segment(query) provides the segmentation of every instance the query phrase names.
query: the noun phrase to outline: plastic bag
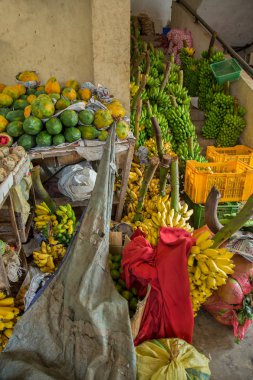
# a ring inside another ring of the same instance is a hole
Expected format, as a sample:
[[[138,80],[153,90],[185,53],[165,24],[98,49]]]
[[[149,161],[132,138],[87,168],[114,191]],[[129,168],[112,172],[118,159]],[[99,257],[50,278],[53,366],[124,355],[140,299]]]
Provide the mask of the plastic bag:
[[[68,166],[62,170],[59,176],[58,187],[60,192],[66,196],[70,197],[72,201],[82,201],[86,199],[90,198],[92,192],[96,181],[97,174],[92,167],[87,161],[83,161],[83,162],[73,165]]]
[[[208,380],[211,374],[208,363],[210,362],[204,355],[199,353],[193,346],[180,339],[174,338],[170,339],[164,339],[148,341],[145,342],[136,347],[137,361],[137,376],[138,380],[184,380],[195,379]]]

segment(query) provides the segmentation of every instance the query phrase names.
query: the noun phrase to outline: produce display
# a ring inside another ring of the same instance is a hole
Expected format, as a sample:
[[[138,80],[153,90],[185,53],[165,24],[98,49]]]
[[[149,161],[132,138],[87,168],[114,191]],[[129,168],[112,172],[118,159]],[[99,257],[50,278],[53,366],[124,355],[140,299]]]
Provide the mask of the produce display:
[[[0,294],[0,352],[6,347],[7,343],[13,332],[13,329],[19,317],[17,316],[21,313],[20,312],[19,308],[15,306],[15,301],[13,297],[8,297],[5,293],[1,291]]]
[[[117,99],[110,97],[98,88],[90,83],[85,83],[81,85],[74,80],[68,80],[62,88],[55,77],[50,78],[44,86],[38,85],[37,73],[27,71],[18,75],[19,84],[12,86],[5,86],[0,94],[0,146],[10,146],[15,142],[26,150],[29,150],[35,147],[47,147],[60,145],[64,143],[72,143],[80,139],[92,140],[97,139],[104,142],[108,136],[109,128],[116,121],[116,134],[119,140],[126,139],[130,131],[130,127],[124,118],[126,112],[123,106]],[[22,82],[20,78],[30,79]]]
[[[232,260],[233,253],[229,252],[226,248],[212,249],[213,242],[210,238],[210,232],[206,231],[197,236],[196,245],[191,248],[191,252],[188,258],[188,268],[193,308],[195,315],[196,315],[201,306],[212,294],[218,287],[226,283],[229,275],[233,273],[234,264]]]
[[[110,272],[116,288],[117,290],[128,302],[130,317],[134,316],[133,315],[136,310],[138,301],[137,294],[137,293],[134,287],[128,290],[125,283],[121,278],[121,262],[122,258],[121,254],[116,255],[110,254],[109,255],[109,264]]]
[[[9,148],[8,146],[0,146],[0,183],[2,183],[15,168],[16,166],[20,161],[20,159],[26,155],[24,148],[20,146],[14,147]]]

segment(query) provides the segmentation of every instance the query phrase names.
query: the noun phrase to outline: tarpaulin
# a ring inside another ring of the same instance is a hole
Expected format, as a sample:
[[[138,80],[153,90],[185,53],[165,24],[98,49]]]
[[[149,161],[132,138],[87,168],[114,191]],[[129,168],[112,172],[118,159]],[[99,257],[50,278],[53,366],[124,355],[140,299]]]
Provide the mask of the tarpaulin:
[[[81,380],[106,380],[135,379],[135,357],[134,346],[132,341],[127,302],[118,293],[113,285],[108,266],[109,234],[115,170],[115,130],[114,127],[107,141],[98,172],[97,179],[87,211],[81,223],[80,228],[74,240],[64,261],[55,276],[33,305],[26,312],[17,324],[13,334],[4,352],[0,356],[0,380],[44,380],[49,379],[70,380],[74,379]]]
[[[135,340],[135,344],[137,345],[146,340],[175,337],[180,338],[190,343],[192,339],[194,320],[191,300],[190,295],[190,288],[187,267],[187,258],[194,240],[189,233],[182,229],[178,228],[167,228],[163,227],[160,231],[160,237],[157,248],[153,248],[147,240],[142,236],[136,236],[124,249],[122,262],[124,279],[128,288],[134,286],[137,290],[139,296],[144,296],[149,283],[151,287],[150,295],[147,300],[145,310],[142,319],[139,333]]]

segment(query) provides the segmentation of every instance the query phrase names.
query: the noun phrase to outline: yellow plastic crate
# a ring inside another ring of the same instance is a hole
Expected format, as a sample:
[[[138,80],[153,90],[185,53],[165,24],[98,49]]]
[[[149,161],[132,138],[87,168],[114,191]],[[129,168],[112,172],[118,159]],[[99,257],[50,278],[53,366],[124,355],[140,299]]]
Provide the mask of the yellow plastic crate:
[[[208,145],[206,154],[208,161],[215,162],[224,162],[226,161],[238,159],[249,165],[253,167],[253,149],[243,145],[236,145],[238,146],[223,148],[218,148],[213,146],[209,146]]]
[[[194,203],[205,203],[208,195],[212,187],[215,186],[221,194],[220,202],[233,202],[246,201],[253,192],[253,168],[239,160],[230,161],[221,163],[222,162],[214,163],[200,163],[193,160],[186,161],[186,170],[184,188],[185,192]]]

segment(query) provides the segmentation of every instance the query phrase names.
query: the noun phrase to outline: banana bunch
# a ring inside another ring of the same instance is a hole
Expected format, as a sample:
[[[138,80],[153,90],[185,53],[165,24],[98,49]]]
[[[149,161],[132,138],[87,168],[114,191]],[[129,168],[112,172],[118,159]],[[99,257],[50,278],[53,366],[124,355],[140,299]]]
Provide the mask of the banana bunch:
[[[41,244],[41,246],[40,251],[34,251],[33,254],[33,259],[35,264],[39,267],[42,272],[47,273],[53,273],[56,269],[57,265],[60,263],[66,252],[66,247],[62,244],[54,244],[56,245],[47,244],[44,240]]]
[[[125,216],[122,221],[123,221],[129,224],[135,229],[139,228],[146,235],[146,239],[154,246],[156,246],[158,241],[159,235],[159,231],[161,227],[168,227],[183,228],[189,232],[193,232],[192,228],[187,222],[190,218],[194,210],[188,210],[188,206],[185,202],[183,205],[179,204],[179,211],[177,212],[173,209],[171,209],[171,200],[169,197],[169,193],[163,197],[158,195],[154,197],[145,199],[144,204],[143,215],[144,219],[142,222],[138,221],[133,223],[132,219],[134,215],[134,211]]]
[[[158,107],[159,106],[163,108],[165,108],[172,104],[171,103],[169,95],[167,95],[165,91],[161,91],[159,87],[151,87],[147,92],[149,98],[152,103],[156,103]]]
[[[157,156],[158,152],[157,151],[157,147],[156,142],[154,138],[150,138],[150,139],[146,141],[144,146],[149,150],[149,156]],[[166,142],[162,141],[163,148],[164,154],[168,154],[173,156],[177,156],[176,155],[172,150],[171,145],[169,142]]]
[[[182,87],[180,84],[176,83],[168,83],[165,88],[166,93],[175,97],[178,105],[185,105],[189,107],[191,99],[186,88]]]
[[[140,87],[133,82],[131,82],[130,85],[130,94],[131,98],[136,94],[139,88]]]
[[[190,284],[190,289],[194,313],[196,315],[201,306],[212,293],[220,286],[225,284],[229,275],[233,273],[234,264],[231,258],[233,257],[233,253],[229,252],[226,248],[218,248],[212,249],[213,242],[210,238],[210,233],[206,231],[197,236],[196,245],[192,247],[188,260],[188,269]]]
[[[0,294],[0,352],[5,348],[11,335],[12,335],[14,326],[18,319],[18,316],[20,312],[19,308],[15,307],[14,302],[14,298],[12,297],[6,297],[5,293],[1,291]]]
[[[68,244],[74,232],[76,221],[75,214],[70,204],[62,205],[61,204],[54,215],[44,201],[40,204],[36,205],[35,212],[36,216],[34,219],[36,229],[41,232],[46,237],[53,235],[57,240],[57,242]]]
[[[76,221],[75,213],[74,212],[70,204],[63,205],[61,205],[56,212],[56,213],[59,223],[52,228],[53,232],[53,234],[58,241],[59,242],[64,244],[68,244],[69,243],[74,232]]]

